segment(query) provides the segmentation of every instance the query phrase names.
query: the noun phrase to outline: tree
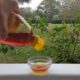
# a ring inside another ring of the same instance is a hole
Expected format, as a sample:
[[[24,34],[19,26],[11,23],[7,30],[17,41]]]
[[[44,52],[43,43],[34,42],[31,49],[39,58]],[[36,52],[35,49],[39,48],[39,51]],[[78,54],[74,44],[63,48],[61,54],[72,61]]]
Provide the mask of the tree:
[[[60,12],[61,17],[65,20],[75,20],[75,18],[78,12],[80,12],[80,0],[62,0],[62,4],[60,10],[61,8],[61,14]]]
[[[31,1],[29,0],[18,0],[20,3],[27,2]]]
[[[20,11],[21,9],[21,13],[25,19],[32,18],[34,14],[34,11],[29,7],[25,8],[21,8]]]
[[[59,13],[59,9],[60,5],[58,1],[54,0],[45,0],[39,5],[38,9],[40,12],[41,10],[43,14],[44,13],[47,18],[49,22],[52,22],[53,16]]]

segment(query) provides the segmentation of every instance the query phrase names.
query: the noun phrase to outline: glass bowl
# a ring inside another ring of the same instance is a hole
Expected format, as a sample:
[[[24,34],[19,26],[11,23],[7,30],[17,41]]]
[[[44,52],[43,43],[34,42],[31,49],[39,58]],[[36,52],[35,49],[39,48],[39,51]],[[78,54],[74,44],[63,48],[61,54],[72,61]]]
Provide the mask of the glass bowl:
[[[38,73],[43,73],[47,71],[51,65],[52,63],[52,59],[50,57],[44,56],[34,56],[36,57],[32,57],[28,59],[28,63],[33,72]]]

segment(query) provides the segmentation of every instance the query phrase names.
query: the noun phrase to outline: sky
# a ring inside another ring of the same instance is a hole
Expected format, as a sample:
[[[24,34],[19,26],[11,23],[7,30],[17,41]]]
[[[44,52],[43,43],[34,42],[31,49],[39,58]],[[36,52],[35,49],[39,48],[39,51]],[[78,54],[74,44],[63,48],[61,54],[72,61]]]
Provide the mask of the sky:
[[[34,10],[37,9],[37,8],[39,5],[43,0],[31,0],[31,2],[27,4],[27,3],[22,4],[24,5],[18,5],[21,7],[30,7]]]

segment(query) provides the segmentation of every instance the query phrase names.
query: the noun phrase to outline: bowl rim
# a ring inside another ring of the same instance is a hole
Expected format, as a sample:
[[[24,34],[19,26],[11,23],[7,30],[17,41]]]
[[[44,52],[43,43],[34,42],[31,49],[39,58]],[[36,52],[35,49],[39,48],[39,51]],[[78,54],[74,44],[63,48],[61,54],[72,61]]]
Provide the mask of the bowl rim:
[[[43,59],[48,59],[47,62],[49,66],[52,64],[52,59],[50,57],[46,56],[33,56],[29,58],[28,59],[28,64],[31,65],[31,60],[34,59],[42,58]]]

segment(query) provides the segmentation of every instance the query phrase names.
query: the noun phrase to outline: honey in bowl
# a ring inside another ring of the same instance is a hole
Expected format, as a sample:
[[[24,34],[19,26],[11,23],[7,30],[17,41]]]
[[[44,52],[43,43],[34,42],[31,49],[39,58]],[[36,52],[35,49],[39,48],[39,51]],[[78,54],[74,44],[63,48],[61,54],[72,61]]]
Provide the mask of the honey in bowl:
[[[32,73],[36,75],[44,75],[48,73],[49,72],[47,72],[49,68],[52,63],[52,62],[51,58],[47,57],[43,56],[45,57],[41,56],[35,56],[37,57],[33,57],[28,59],[28,63],[31,69],[32,69]]]
[[[48,65],[44,63],[39,63],[41,62],[34,64],[32,66],[32,70],[37,73],[42,73],[47,71],[48,69]]]

